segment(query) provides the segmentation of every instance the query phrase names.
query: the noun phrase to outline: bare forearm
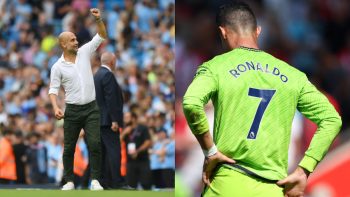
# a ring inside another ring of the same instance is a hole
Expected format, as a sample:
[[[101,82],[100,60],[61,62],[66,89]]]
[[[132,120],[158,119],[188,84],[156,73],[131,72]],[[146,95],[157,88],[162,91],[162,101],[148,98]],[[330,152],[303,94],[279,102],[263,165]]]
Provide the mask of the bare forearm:
[[[107,34],[105,26],[103,22],[102,18],[96,18],[97,27],[97,31],[100,36],[105,39],[107,38]]]
[[[120,134],[120,140],[124,140],[126,135],[125,131],[124,133],[125,129],[124,128],[124,132],[123,130]]]
[[[137,150],[138,154],[139,153],[143,151],[146,151],[149,147],[150,149],[151,144],[151,140],[146,140]]]
[[[107,37],[106,29],[104,24],[102,20],[102,15],[99,9],[95,8],[91,8],[93,9],[90,9],[90,11],[92,15],[95,19],[97,24],[97,32],[102,38],[106,39]]]
[[[200,145],[203,150],[208,150],[214,145],[213,140],[209,131],[206,132],[202,134],[195,135],[195,136],[197,139]]]
[[[127,126],[127,128],[126,126],[120,134],[120,139],[123,140],[124,140],[125,137],[131,132],[132,128],[129,126]]]
[[[54,109],[57,109],[58,108],[57,99],[57,95],[53,94],[49,94],[49,97],[52,105]]]
[[[54,110],[55,116],[59,121],[61,119],[64,118],[64,113],[59,107],[57,103],[57,95],[53,94],[49,94],[50,99]]]

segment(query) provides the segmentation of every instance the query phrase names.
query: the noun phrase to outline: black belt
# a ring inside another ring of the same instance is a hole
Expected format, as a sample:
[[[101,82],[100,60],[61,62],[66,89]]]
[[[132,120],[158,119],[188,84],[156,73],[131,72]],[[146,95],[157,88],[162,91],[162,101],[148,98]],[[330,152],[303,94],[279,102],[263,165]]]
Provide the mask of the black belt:
[[[96,100],[94,100],[86,104],[80,105],[74,104],[70,104],[66,103],[66,106],[72,109],[85,109],[95,105],[96,104]]]
[[[237,164],[227,163],[222,163],[218,166],[224,165],[228,165],[240,170],[249,176],[260,180],[264,182],[271,183],[277,183],[278,180],[273,180],[267,179],[263,177],[262,177],[255,173]]]

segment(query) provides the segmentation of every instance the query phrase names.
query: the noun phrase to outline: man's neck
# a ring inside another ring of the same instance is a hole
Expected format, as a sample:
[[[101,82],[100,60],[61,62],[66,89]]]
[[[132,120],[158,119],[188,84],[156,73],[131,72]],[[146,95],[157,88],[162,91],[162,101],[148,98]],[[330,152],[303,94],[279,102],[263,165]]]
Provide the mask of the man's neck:
[[[251,38],[246,38],[242,37],[244,38],[240,38],[235,41],[236,42],[228,43],[230,44],[230,48],[233,49],[243,46],[241,47],[244,47],[258,49],[259,49],[256,41],[255,41]]]
[[[105,64],[102,64],[101,67],[103,67],[107,69],[112,72],[111,68]]]
[[[76,55],[76,54],[65,52],[64,51],[63,56],[65,61],[75,63]]]
[[[253,41],[244,40],[240,40],[237,44],[237,47],[242,47],[240,46],[250,48],[259,49],[257,43]]]
[[[250,48],[259,49],[257,42],[257,38],[256,38],[252,35],[246,35],[248,36],[235,34],[230,34],[226,44],[228,44],[228,48],[231,50],[242,46],[245,47]]]

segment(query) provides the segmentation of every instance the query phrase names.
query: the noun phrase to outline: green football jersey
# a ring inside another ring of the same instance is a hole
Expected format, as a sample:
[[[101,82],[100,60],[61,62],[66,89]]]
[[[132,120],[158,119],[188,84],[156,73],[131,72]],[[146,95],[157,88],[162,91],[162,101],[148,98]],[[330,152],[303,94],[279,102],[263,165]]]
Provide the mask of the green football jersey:
[[[330,145],[340,130],[341,124],[341,118],[325,96],[316,89],[308,80],[305,74],[284,62],[261,50],[240,47],[221,55],[217,56],[211,60],[202,64],[199,68],[183,99],[183,107],[188,124],[194,134],[200,134],[209,130],[207,118],[203,107],[211,99],[215,109],[213,137],[215,144],[222,153],[237,161],[239,165],[267,179],[274,180],[279,180],[286,177],[288,164],[288,151],[291,133],[292,122],[296,109],[319,126],[303,159],[299,165],[312,172],[318,163],[324,156]]]

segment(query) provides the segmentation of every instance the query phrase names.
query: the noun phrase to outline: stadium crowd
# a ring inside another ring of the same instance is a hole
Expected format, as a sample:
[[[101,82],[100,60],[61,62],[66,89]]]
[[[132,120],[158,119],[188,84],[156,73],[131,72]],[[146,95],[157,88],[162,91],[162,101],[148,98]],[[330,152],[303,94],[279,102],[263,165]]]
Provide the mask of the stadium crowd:
[[[175,163],[174,129],[175,119],[174,105],[175,101],[175,4],[174,0],[118,0],[114,1],[104,0],[0,0],[0,149],[0,183],[21,184],[44,184],[48,183],[59,184],[62,178],[63,120],[59,121],[55,119],[48,95],[49,76],[51,67],[60,57],[62,53],[58,46],[56,36],[63,31],[75,32],[80,46],[89,41],[96,33],[96,28],[89,14],[89,8],[96,7],[102,11],[108,34],[108,38],[91,60],[94,73],[100,65],[99,57],[104,50],[116,53],[117,59],[115,76],[123,91],[124,99],[124,113],[132,112],[138,115],[138,123],[144,125],[148,128],[154,146],[149,150],[149,160],[152,171],[156,172],[154,178],[158,180],[162,169],[170,170],[174,177]],[[77,146],[75,160],[75,173],[81,180],[87,170],[88,158],[88,150],[82,134]],[[17,170],[16,175],[2,176],[13,164],[5,165],[13,156]],[[166,184],[153,183],[154,187],[174,187],[174,182]],[[122,161],[122,174],[126,176],[125,161]],[[61,90],[59,95],[62,99],[64,95]],[[65,103],[58,103],[62,108]]]
[[[260,0],[256,1],[248,1],[257,17],[258,25],[262,26],[262,32],[259,39],[259,48],[285,61],[306,73],[309,78],[328,98],[342,116],[343,126],[340,134],[333,144],[333,148],[349,140],[349,135],[350,111],[349,107],[350,99],[349,89],[350,85],[350,80],[348,76],[350,72],[350,1],[340,0],[333,1],[327,0],[293,1]],[[214,56],[222,53],[222,48],[215,22],[215,9],[225,0],[217,1],[204,1],[196,0],[192,1],[178,0],[176,4],[176,22],[177,26],[176,43],[176,79],[181,79],[176,81],[176,100],[175,104],[176,116],[176,165],[179,181],[182,181],[182,192],[187,189],[187,195],[194,195],[198,197],[201,185],[201,169],[203,162],[203,155],[194,137],[188,127],[181,109],[181,101],[186,89],[192,80],[196,70],[200,63],[209,60]],[[317,127],[297,113],[294,122],[292,132],[292,139],[290,151],[290,168],[293,169],[300,160],[309,144],[312,137]],[[209,121],[213,123],[213,108],[208,104],[207,109]]]

